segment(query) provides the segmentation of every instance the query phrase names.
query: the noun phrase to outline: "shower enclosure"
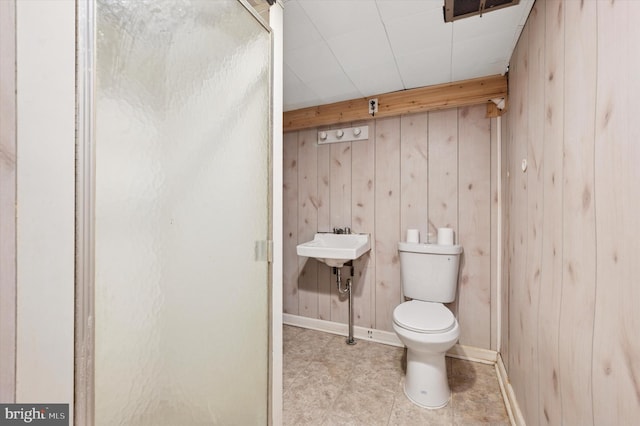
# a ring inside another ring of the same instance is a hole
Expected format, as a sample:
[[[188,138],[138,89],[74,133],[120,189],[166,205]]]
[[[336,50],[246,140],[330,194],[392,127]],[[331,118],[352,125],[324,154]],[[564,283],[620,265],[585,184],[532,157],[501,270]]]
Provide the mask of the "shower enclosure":
[[[268,416],[268,368],[270,233],[271,33],[243,0],[80,0],[79,4],[78,77],[78,266],[76,360],[76,423],[103,425],[155,425],[266,424]]]

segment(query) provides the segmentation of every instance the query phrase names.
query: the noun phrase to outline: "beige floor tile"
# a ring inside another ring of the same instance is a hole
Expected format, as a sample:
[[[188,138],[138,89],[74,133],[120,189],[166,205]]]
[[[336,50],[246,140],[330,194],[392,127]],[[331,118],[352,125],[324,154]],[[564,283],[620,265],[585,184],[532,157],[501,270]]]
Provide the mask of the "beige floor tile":
[[[424,409],[410,402],[404,394],[403,385],[406,363],[406,352],[401,348],[359,340],[356,345],[346,345],[344,337],[285,325],[283,332],[284,393],[283,422],[285,426],[326,425],[508,425],[509,422],[498,384],[494,366],[447,358],[447,368],[452,394],[451,402],[444,408],[436,410]]]
[[[354,382],[350,382],[342,389],[340,394],[331,408],[328,419],[341,419],[349,424],[376,425],[387,425],[390,412],[394,402],[394,394],[378,387],[366,387]]]
[[[431,410],[420,407],[411,402],[404,393],[403,385],[404,379],[395,394],[395,403],[390,416],[389,425],[405,426],[422,425],[453,425],[453,411],[451,403],[443,408],[436,410]]]

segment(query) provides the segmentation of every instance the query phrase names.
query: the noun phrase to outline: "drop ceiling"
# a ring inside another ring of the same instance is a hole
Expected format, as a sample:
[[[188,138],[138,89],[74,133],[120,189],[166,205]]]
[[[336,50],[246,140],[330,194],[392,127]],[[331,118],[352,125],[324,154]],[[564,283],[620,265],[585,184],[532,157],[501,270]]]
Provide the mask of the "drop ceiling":
[[[518,5],[447,23],[443,19],[443,0],[284,0],[284,110],[287,111],[402,90],[505,73],[511,54],[535,0],[520,0]]]

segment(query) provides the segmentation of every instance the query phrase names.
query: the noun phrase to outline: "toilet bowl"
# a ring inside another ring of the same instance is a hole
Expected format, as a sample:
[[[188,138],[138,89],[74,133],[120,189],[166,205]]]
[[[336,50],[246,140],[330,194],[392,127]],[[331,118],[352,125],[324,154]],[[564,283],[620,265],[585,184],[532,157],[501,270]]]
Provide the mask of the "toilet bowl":
[[[434,409],[441,408],[447,405],[451,394],[447,378],[445,353],[457,343],[460,333],[458,323],[453,314],[441,303],[414,300],[398,305],[393,313],[393,328],[400,339],[407,348],[407,366],[404,387],[404,394],[415,404],[425,408]]]
[[[460,334],[458,323],[454,315],[444,304],[454,302],[457,286],[459,260],[463,248],[458,245],[438,245],[400,242],[398,246],[401,271],[401,282],[404,295],[412,300],[400,304],[393,311],[393,328],[399,338],[407,348],[407,366],[404,387],[405,395],[414,403],[422,407],[433,409],[442,408],[449,402],[451,393],[448,383],[445,359],[446,352],[456,344]]]

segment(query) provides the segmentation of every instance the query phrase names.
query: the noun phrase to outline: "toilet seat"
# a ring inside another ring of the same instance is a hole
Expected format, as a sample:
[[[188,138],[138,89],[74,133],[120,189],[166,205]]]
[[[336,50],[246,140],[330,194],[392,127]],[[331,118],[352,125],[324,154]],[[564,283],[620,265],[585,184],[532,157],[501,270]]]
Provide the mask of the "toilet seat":
[[[429,302],[416,300],[412,300],[398,305],[393,312],[393,319],[396,324],[401,327],[415,332],[428,334],[443,333],[449,331],[455,327],[456,321],[452,312],[441,303]]]

